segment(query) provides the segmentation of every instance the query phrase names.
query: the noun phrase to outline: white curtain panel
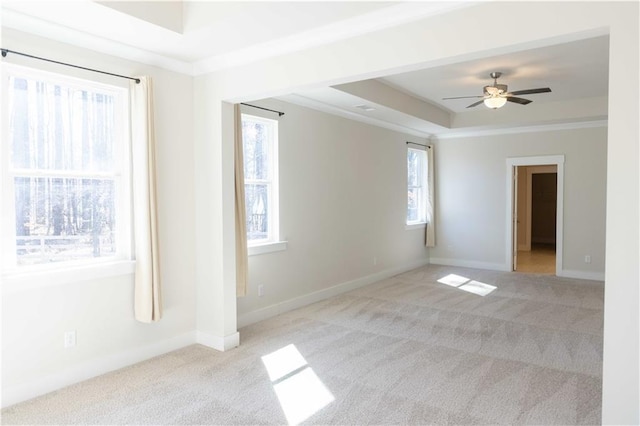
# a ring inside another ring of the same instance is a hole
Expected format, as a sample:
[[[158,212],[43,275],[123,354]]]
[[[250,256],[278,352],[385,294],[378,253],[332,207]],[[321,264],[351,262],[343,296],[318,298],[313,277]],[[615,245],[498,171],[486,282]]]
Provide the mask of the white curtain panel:
[[[243,144],[242,127],[242,121],[240,104],[234,104],[234,123],[235,127],[234,138],[234,151],[235,157],[234,161],[235,171],[235,218],[236,260],[236,282],[237,296],[245,296],[247,289],[248,265],[248,255],[247,242],[244,179]]]
[[[427,157],[428,179],[427,186],[428,184],[427,209],[426,216],[427,220],[427,224],[425,232],[425,245],[428,247],[435,247],[435,239],[434,202],[435,199],[434,194],[434,148],[431,144],[426,151]]]
[[[162,305],[157,217],[156,171],[154,118],[152,82],[150,77],[142,76],[139,83],[131,82],[131,109],[132,155],[134,234],[136,267],[135,276],[135,318],[139,321],[147,323],[158,321],[162,318]]]

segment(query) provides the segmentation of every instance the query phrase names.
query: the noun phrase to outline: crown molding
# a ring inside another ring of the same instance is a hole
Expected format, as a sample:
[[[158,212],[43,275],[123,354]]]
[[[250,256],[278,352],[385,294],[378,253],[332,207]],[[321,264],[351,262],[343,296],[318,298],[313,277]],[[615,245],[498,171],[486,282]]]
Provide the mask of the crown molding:
[[[468,1],[439,1],[437,2],[405,2],[384,8],[307,31],[223,54],[209,57],[198,61],[190,62],[180,60],[94,35],[6,8],[2,8],[2,26],[26,33],[32,34],[83,48],[193,76],[205,74],[223,69],[247,64],[270,58],[327,44],[444,13],[476,4]]]
[[[188,75],[193,75],[193,64],[178,60],[142,49],[100,37],[24,14],[19,12],[4,8],[2,12],[2,27],[45,38],[121,58],[145,64]],[[7,48],[10,46],[1,46]]]
[[[321,102],[298,94],[291,94],[273,98],[283,101],[341,117],[371,125],[419,137],[426,138],[433,141],[458,138],[477,137],[499,135],[568,130],[608,127],[608,118],[596,118],[587,120],[556,123],[546,123],[537,125],[519,126],[508,126],[491,129],[487,128],[481,129],[476,128],[460,129],[453,129],[437,134],[425,132],[364,115]]]
[[[561,123],[545,124],[526,126],[515,126],[491,129],[457,129],[449,132],[436,134],[431,136],[431,140],[440,140],[458,138],[487,136],[498,135],[527,133],[552,131],[604,127],[608,127],[608,120],[606,119],[595,119],[583,121],[576,121]]]
[[[337,107],[296,94],[275,97],[275,99],[323,112],[333,115],[375,126],[410,135],[423,138],[429,138],[432,134],[411,128],[398,125],[374,118],[366,116]]]
[[[385,29],[432,16],[471,6],[477,2],[461,1],[439,1],[437,2],[406,2],[376,10],[371,12],[282,38],[254,45],[228,53],[214,56],[194,62],[194,75],[200,75],[224,69],[244,65],[261,60],[311,48]]]

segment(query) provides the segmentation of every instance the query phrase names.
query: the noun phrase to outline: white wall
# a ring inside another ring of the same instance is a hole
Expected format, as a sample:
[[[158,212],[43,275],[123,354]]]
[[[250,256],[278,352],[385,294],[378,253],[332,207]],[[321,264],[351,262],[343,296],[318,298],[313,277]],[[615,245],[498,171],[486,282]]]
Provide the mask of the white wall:
[[[64,283],[48,286],[46,276],[38,283],[4,282],[2,288],[2,387],[3,406],[108,370],[132,363],[192,342],[195,327],[194,236],[193,123],[192,119],[193,91],[192,78],[152,67],[72,47],[3,28],[2,47],[127,75],[146,74],[154,79],[158,185],[158,209],[164,306],[164,317],[159,323],[143,324],[135,321],[133,314],[133,278],[131,274]],[[122,80],[9,55],[4,61],[36,67],[89,79],[95,78],[121,85]],[[77,330],[77,346],[70,349],[63,349],[63,333],[68,330]]]
[[[265,98],[289,93],[298,89],[350,82],[440,64],[451,63],[604,34],[610,33],[608,133],[606,269],[605,325],[603,375],[603,422],[638,424],[640,420],[638,405],[640,394],[638,361],[640,354],[639,241],[638,118],[640,111],[638,98],[627,93],[638,93],[639,19],[638,3],[633,2],[489,2],[350,39],[209,74],[196,79],[200,99],[198,113],[208,120],[197,120],[196,155],[208,152],[210,145],[223,152],[219,146],[232,143],[222,139],[221,102]],[[205,226],[207,231],[197,236],[199,248],[206,249],[197,266],[198,290],[208,290],[211,295],[223,295],[232,291],[236,283],[229,279],[235,256],[233,244],[218,239],[232,224],[233,201],[224,196],[216,202],[199,206],[196,216],[198,229]],[[232,155],[215,156],[213,165],[203,161],[196,164],[196,173],[201,183],[196,189],[196,198],[209,197],[214,193],[223,194],[225,186],[233,186]],[[236,310],[235,304],[223,304],[224,313],[206,318],[211,329],[236,328],[235,320],[225,313]],[[223,267],[209,267],[220,253],[231,262]],[[500,21],[502,26],[486,26],[487,21]],[[211,300],[205,300],[198,306],[206,309]],[[523,15],[529,19],[513,19]]]
[[[238,299],[239,326],[258,320],[339,290],[333,287],[342,284],[341,291],[371,282],[364,277],[372,276],[377,278],[427,263],[427,250],[424,246],[424,229],[405,230],[406,214],[406,140],[426,144],[423,139],[346,119],[276,100],[250,103],[286,112],[279,119],[280,236],[288,242],[288,250],[249,257],[249,281],[248,296]],[[278,115],[243,106],[244,113],[274,118]],[[258,284],[264,285],[265,295],[258,298]]]
[[[475,266],[499,269],[505,267],[504,260],[508,252],[505,242],[507,225],[510,220],[506,215],[507,191],[506,184],[506,158],[548,155],[565,155],[563,258],[563,271],[558,271],[558,275],[577,276],[603,280],[605,260],[605,235],[607,128],[594,128],[446,139],[436,141],[436,211],[438,222],[436,229],[437,247],[430,250],[431,262]],[[591,255],[592,263],[584,263],[584,255]]]

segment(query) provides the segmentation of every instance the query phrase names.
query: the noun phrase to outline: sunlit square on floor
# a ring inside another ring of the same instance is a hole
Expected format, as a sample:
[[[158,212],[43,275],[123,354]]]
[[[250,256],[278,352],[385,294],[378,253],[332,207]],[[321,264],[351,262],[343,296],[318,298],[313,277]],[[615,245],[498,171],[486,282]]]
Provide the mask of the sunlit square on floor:
[[[457,288],[462,290],[482,296],[486,296],[497,288],[497,287],[484,283],[477,281],[473,280]]]
[[[266,368],[272,382],[276,381],[297,370],[307,365],[307,362],[294,345],[291,344],[262,357],[262,360]]]
[[[263,362],[266,368],[283,411],[289,424],[297,424],[305,420],[333,401],[334,397],[311,368],[307,364],[306,360],[293,344],[291,344],[262,357]]]
[[[274,389],[277,395],[282,408],[289,424],[297,424],[305,420],[329,404],[334,401],[334,397],[311,368],[306,368],[301,371],[289,377],[274,385]]]
[[[446,276],[437,280],[440,283],[455,287],[458,287],[463,284],[471,280],[468,278],[454,274],[450,274]]]

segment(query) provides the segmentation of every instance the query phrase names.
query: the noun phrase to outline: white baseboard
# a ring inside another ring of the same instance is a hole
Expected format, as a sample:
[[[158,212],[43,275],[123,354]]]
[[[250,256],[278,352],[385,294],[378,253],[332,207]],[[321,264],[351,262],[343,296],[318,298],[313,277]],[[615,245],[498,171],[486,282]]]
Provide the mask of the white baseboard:
[[[599,281],[605,281],[605,274],[600,272],[583,271],[573,270],[562,270],[557,273],[557,276],[562,277],[579,279]]]
[[[234,348],[239,346],[239,333],[237,332],[227,336],[222,337],[213,335],[199,331],[196,331],[196,339],[197,343],[201,344],[208,347],[215,349],[219,351],[226,351]]]
[[[503,271],[510,271],[503,263],[495,263],[475,261],[465,260],[460,259],[442,258],[430,258],[429,264],[451,266],[471,268],[488,270]]]
[[[196,332],[190,332],[148,345],[87,361],[76,366],[18,385],[2,388],[2,408],[10,406],[88,379],[170,352],[196,343]]]
[[[353,280],[341,283],[331,287],[271,305],[267,307],[243,314],[238,317],[238,329],[246,326],[278,315],[352,290],[356,289],[393,276],[429,264],[428,259],[424,259],[408,263],[398,267],[388,269],[363,277]]]
[[[443,258],[430,258],[429,264],[462,267],[501,271],[511,271],[503,264],[473,261],[455,259]],[[563,270],[555,274],[559,277],[561,277],[599,281],[604,281],[604,273],[596,272],[573,270]]]

